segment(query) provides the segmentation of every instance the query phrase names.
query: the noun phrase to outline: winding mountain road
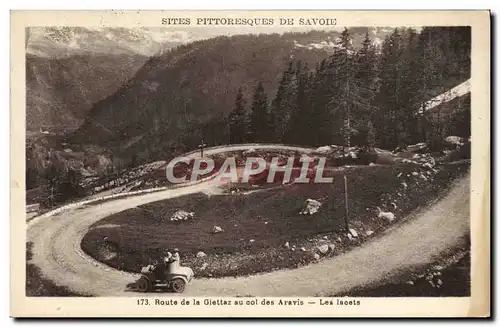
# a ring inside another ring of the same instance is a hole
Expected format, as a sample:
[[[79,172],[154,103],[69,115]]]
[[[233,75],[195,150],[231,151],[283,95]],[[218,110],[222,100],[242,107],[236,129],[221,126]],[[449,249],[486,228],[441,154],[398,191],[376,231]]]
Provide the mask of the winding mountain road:
[[[434,204],[418,213],[408,221],[385,232],[379,236],[357,248],[344,254],[298,269],[278,271],[246,277],[211,279],[194,279],[182,295],[219,296],[314,296],[335,294],[398,274],[413,267],[429,263],[446,250],[457,245],[469,231],[469,175],[455,181],[447,194]],[[57,284],[79,293],[100,296],[136,296],[139,294],[126,291],[126,284],[134,281],[138,275],[121,272],[97,262],[82,251],[81,240],[92,224],[112,214],[151,202],[204,191],[214,186],[208,181],[202,183],[175,189],[117,199],[70,209],[55,215],[32,220],[28,224],[27,241],[33,243],[31,262],[40,268],[43,275]],[[155,293],[149,295],[176,296],[170,293]],[[221,152],[229,149],[220,147]]]

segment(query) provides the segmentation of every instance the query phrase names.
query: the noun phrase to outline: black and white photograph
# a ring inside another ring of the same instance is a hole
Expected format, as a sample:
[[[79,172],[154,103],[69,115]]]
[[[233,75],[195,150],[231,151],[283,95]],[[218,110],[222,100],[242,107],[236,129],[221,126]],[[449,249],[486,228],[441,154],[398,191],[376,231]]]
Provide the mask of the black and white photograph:
[[[24,29],[25,95],[24,168],[25,235],[25,296],[31,298],[82,298],[131,297],[135,306],[168,306],[186,299],[208,306],[242,307],[254,301],[260,305],[289,306],[290,311],[306,305],[337,308],[362,306],[363,298],[471,298],[471,146],[473,138],[472,127],[472,29],[471,25],[393,25],[346,25],[337,16],[265,15],[179,15],[160,11],[154,26],[27,25]]]

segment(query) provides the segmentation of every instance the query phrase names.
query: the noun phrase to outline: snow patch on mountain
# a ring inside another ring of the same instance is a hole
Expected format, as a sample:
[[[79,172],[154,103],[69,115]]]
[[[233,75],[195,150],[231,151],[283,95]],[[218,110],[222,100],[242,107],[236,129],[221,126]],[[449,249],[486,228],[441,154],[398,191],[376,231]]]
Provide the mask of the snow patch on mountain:
[[[383,43],[383,40],[379,39],[381,38],[375,37],[372,42],[373,45],[377,47],[381,47]]]
[[[429,100],[421,107],[419,111],[420,113],[424,111],[430,110],[440,105],[467,94],[470,93],[470,79],[466,81],[443,93]]]
[[[337,49],[342,49],[344,48],[340,42],[340,38],[336,38],[334,41],[328,40],[315,43],[314,42],[306,44],[302,44],[295,40],[294,41],[294,48],[305,48],[309,50],[322,49],[329,52],[333,52]],[[377,49],[381,48],[383,41],[377,37],[373,39],[372,43]],[[352,54],[355,52],[349,49],[347,53]],[[350,43],[353,46],[353,42],[351,38]]]
[[[55,58],[88,53],[97,54],[101,53],[108,54],[122,54],[151,56],[162,52],[178,45],[194,41],[199,38],[185,31],[168,31],[159,27],[146,28],[142,27],[134,28],[108,27],[95,28],[93,27],[32,27],[27,30],[28,41],[27,42],[27,52],[42,57],[55,57]]]
[[[321,49],[332,52],[336,49],[341,49],[345,48],[340,44],[340,39],[336,38],[334,42],[330,41],[331,40],[326,41],[322,41],[318,43],[310,43],[305,45],[298,43],[295,39],[294,42],[294,47],[297,48],[305,48],[309,50],[320,49]],[[348,49],[348,53],[353,53],[353,51]],[[352,40],[350,40],[351,46],[352,44]]]

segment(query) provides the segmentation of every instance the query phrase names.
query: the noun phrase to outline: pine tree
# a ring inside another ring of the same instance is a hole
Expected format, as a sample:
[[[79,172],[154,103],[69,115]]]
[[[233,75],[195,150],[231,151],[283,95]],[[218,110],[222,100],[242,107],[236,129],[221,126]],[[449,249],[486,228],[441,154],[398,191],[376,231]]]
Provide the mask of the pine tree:
[[[366,124],[361,130],[360,145],[365,148],[369,149],[373,149],[376,145],[377,139],[375,127],[371,121],[367,121]]]
[[[296,109],[296,86],[297,88],[296,78],[293,66],[293,62],[290,62],[286,71],[284,71],[282,78],[280,82],[276,96],[271,107],[275,137],[276,142],[282,142],[289,126],[289,121]]]
[[[334,143],[340,143],[348,147],[352,146],[353,136],[357,135],[365,124],[364,119],[354,119],[354,117],[370,117],[374,107],[371,102],[373,97],[367,96],[372,93],[370,83],[365,74],[364,79],[357,78],[357,73],[361,73],[358,67],[359,61],[356,60],[356,54],[352,46],[352,41],[346,28],[342,33],[338,42],[338,48],[332,57],[330,68],[334,79],[332,85],[334,88],[330,94],[330,100],[329,104],[333,117],[332,136]],[[370,68],[368,74],[373,74]],[[363,63],[370,64],[368,60]]]
[[[329,94],[333,91],[330,88],[331,83],[333,83],[333,76],[327,71],[329,66],[326,59],[317,66],[313,75],[309,77],[309,101],[311,106],[310,121],[310,132],[311,145],[320,145],[331,144],[332,135],[331,131],[333,123],[333,119],[329,107],[330,98]]]
[[[250,128],[251,140],[254,142],[264,142],[269,140],[269,134],[270,128],[269,124],[268,107],[268,103],[267,96],[263,87],[262,82],[259,82],[254,92],[251,110],[250,123]]]
[[[435,133],[436,126],[443,125],[440,128],[442,132],[450,130],[454,130],[453,125],[457,124],[456,118],[453,114],[448,120],[441,117],[439,125],[436,123],[437,115],[426,115],[422,114],[428,109],[428,100],[443,91],[464,81],[470,77],[470,49],[471,43],[470,36],[470,27],[465,26],[463,27],[425,27],[418,36],[417,45],[417,53],[415,57],[415,82],[417,85],[417,90],[414,101],[415,105],[422,113],[417,116],[418,120],[419,131],[418,135],[420,140],[431,142],[431,138],[436,138],[439,133]],[[463,126],[467,129],[470,125],[470,119],[463,122]],[[432,140],[432,143],[437,143],[437,140]]]
[[[221,113],[219,113],[209,121],[203,124],[202,129],[202,135],[204,140],[207,144],[214,145],[226,144],[228,141],[228,118]]]
[[[365,38],[362,43],[362,48],[357,52],[356,57],[356,77],[360,82],[360,86],[365,90],[365,94],[373,98],[374,94],[373,93],[376,87],[377,71],[377,61],[376,50],[373,44],[368,32],[365,34]]]
[[[307,63],[302,65],[300,61],[297,64],[295,71],[295,78],[297,82],[296,93],[296,98],[295,110],[292,114],[284,137],[285,143],[306,145],[310,144],[314,144],[312,133],[312,123],[310,98],[311,86],[310,84],[311,78]]]
[[[410,28],[403,31],[403,51],[401,57],[401,66],[400,64],[401,76],[400,107],[397,113],[398,120],[400,121],[399,130],[400,143],[404,145],[412,144],[418,142],[419,137],[418,124],[418,115],[416,114],[418,106],[415,100],[418,98],[419,86],[415,79],[418,74],[417,68],[418,58],[418,36],[414,29]]]
[[[359,51],[354,51],[348,29],[344,30],[339,38],[333,55],[316,64],[314,72],[307,72],[306,65],[299,62],[295,65],[290,64],[283,73],[276,96],[272,103],[269,119],[270,128],[276,131],[278,141],[308,145],[343,144],[347,146],[357,144],[369,147],[377,146],[393,148],[451,132],[448,120],[443,117],[430,119],[427,115],[415,114],[426,101],[448,87],[443,85],[443,79],[466,78],[470,75],[470,29],[433,27],[424,29],[420,35],[413,29],[398,28],[384,40],[380,51],[375,46],[367,32]]]
[[[402,56],[404,47],[404,43],[399,29],[396,28],[392,34],[385,39],[382,49],[380,68],[380,86],[376,102],[379,109],[376,121],[376,129],[381,132],[379,137],[384,148],[393,148],[400,145],[400,139],[401,123],[399,110],[404,105],[402,91]]]
[[[378,75],[377,58],[376,49],[367,31],[361,48],[356,54],[356,79],[358,82],[360,95],[364,100],[363,112],[359,112],[357,116],[358,123],[360,126],[360,131],[361,135],[358,139],[362,145],[369,147],[374,147],[376,142],[375,135],[375,129],[372,123],[377,110],[374,104]]]
[[[247,134],[248,130],[246,112],[245,105],[246,107],[246,102],[243,96],[243,92],[241,87],[240,87],[237,94],[235,102],[235,107],[229,116],[229,121],[230,133],[229,137],[230,139],[230,143],[234,144],[245,143],[247,139]]]

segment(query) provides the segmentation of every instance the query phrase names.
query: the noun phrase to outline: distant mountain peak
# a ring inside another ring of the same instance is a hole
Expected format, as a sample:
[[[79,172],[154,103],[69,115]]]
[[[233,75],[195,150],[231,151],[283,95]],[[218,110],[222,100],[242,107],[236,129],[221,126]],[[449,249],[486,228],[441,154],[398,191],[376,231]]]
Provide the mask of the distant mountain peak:
[[[40,57],[53,58],[67,57],[72,55],[91,54],[122,54],[151,56],[166,49],[191,41],[190,35],[182,32],[170,32],[159,29],[138,27],[138,28],[105,27],[101,28],[78,27],[33,27],[28,30],[27,52]]]

